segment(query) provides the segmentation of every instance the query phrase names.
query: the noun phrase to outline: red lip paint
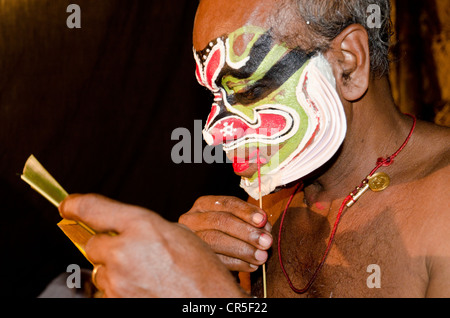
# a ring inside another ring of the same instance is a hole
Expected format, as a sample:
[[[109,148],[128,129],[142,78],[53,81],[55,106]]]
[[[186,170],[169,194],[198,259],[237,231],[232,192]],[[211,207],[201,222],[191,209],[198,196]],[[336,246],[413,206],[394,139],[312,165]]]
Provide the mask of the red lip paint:
[[[250,166],[251,161],[254,160],[258,152],[257,149],[250,154],[248,159],[247,159],[236,157],[233,160],[233,168],[236,173],[241,173],[247,170]],[[260,162],[263,164],[267,163],[267,160],[264,158],[260,158]]]

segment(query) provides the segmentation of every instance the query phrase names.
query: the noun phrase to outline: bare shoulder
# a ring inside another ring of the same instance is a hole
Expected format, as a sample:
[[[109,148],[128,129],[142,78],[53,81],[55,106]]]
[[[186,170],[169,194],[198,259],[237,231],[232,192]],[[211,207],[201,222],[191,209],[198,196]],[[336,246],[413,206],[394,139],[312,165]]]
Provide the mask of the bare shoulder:
[[[410,199],[421,216],[421,228],[422,234],[421,239],[426,247],[426,256],[429,281],[427,296],[432,297],[450,297],[450,184],[450,129],[430,124],[422,124],[419,128],[421,132],[416,150],[418,159],[415,169],[419,171],[414,182],[416,189]]]
[[[449,180],[450,170],[448,166],[435,172],[427,198],[428,202],[425,202],[422,213],[426,214],[423,226],[423,234],[422,239],[424,240],[426,248],[426,263],[429,275],[429,284],[427,294],[430,297],[450,297],[450,200],[449,196],[450,188],[450,184]]]
[[[450,147],[450,128],[440,126],[426,122],[418,122],[417,131],[418,136],[416,154],[426,159],[430,168],[441,168],[449,165]]]
[[[438,126],[431,123],[423,122],[419,122],[417,126],[417,130],[412,140],[412,146],[409,152],[407,160],[410,164],[408,173],[419,185],[423,183],[422,191],[426,191],[429,196],[439,201],[439,197],[445,200],[444,192],[447,192],[450,181],[448,177],[450,169],[450,128]]]
[[[421,123],[418,130],[418,138],[417,143],[410,155],[416,157],[410,161],[413,162],[410,172],[414,177],[414,185],[425,196],[418,196],[422,199],[421,208],[432,209],[438,218],[450,221],[450,198],[449,194],[450,186],[450,128],[442,127],[429,123]]]

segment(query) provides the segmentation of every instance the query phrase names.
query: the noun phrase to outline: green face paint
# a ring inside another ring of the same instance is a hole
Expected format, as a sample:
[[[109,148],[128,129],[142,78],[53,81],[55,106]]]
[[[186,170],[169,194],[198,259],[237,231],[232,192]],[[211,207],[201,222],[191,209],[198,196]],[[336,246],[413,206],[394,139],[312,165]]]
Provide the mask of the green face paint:
[[[205,140],[211,145],[222,144],[232,162],[235,172],[244,177],[243,182],[251,185],[257,177],[256,164],[256,153],[258,148],[263,166],[261,172],[263,176],[274,176],[284,169],[313,143],[321,127],[321,110],[312,99],[308,90],[308,69],[313,59],[319,57],[324,60],[322,56],[314,53],[309,54],[303,51],[290,49],[284,44],[276,42],[270,32],[257,27],[246,26],[226,36],[221,37],[211,42],[207,48],[194,54],[197,62],[197,78],[201,84],[210,89],[214,95],[214,102],[204,130]]]

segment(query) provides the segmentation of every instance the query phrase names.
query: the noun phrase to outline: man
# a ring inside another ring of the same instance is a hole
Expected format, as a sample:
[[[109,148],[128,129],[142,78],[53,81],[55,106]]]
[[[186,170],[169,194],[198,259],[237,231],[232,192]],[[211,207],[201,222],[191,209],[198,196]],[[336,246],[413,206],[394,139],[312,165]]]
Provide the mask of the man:
[[[86,252],[97,265],[93,279],[106,296],[163,296],[236,297],[248,295],[239,288],[227,270],[260,273],[259,267],[266,262],[268,297],[450,297],[450,249],[448,228],[450,224],[449,198],[445,195],[448,185],[448,130],[423,122],[415,123],[410,117],[398,113],[392,99],[387,74],[388,1],[297,1],[253,0],[247,1],[201,0],[194,25],[194,47],[199,82],[214,92],[215,101],[204,132],[205,138],[209,144],[223,143],[228,156],[234,161],[235,172],[243,177],[242,185],[251,196],[248,203],[232,197],[203,197],[179,220],[210,246],[218,258],[189,231],[178,224],[169,224],[153,213],[93,195],[68,197],[59,210],[64,217],[81,220],[101,232],[115,231],[118,236],[98,235],[89,242]],[[368,4],[377,3],[384,17],[381,29],[366,26]],[[252,295],[263,296],[262,278],[257,276],[252,285]],[[259,191],[263,193],[263,210],[258,207]]]

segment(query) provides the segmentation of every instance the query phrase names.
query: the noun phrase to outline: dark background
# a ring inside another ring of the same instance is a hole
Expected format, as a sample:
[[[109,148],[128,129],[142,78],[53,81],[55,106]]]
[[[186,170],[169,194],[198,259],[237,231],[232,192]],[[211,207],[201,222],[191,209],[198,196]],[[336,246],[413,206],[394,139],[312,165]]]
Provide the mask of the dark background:
[[[171,221],[176,221],[181,214],[189,210],[198,196],[212,194],[246,196],[229,164],[173,164],[171,157],[172,147],[179,142],[170,140],[173,129],[183,127],[194,133],[194,120],[206,120],[212,99],[207,91],[196,83],[191,41],[197,0],[5,0],[0,3],[0,280],[3,297],[35,298],[54,277],[65,271],[70,263],[91,269],[89,264],[56,225],[60,218],[56,208],[31,189],[19,178],[29,154],[34,154],[69,193],[99,193],[117,200],[146,207],[159,213]],[[396,100],[401,110],[443,125],[450,125],[448,90],[437,74],[449,66],[435,61],[447,60],[450,37],[448,20],[437,17],[446,0],[411,1],[407,0],[393,0],[395,27],[391,81]],[[67,29],[67,6],[73,2],[81,7],[82,29]],[[441,50],[431,49],[437,45]]]
[[[60,220],[57,209],[34,191],[19,178],[28,155],[34,154],[39,160],[69,193],[99,193],[121,201],[146,207],[155,211],[172,221],[176,221],[179,215],[189,210],[197,197],[209,194],[223,194],[245,196],[239,185],[239,181],[228,164],[173,164],[170,151],[178,141],[171,141],[172,130],[183,126],[194,134],[194,120],[206,120],[212,101],[210,93],[196,83],[194,72],[195,64],[192,53],[192,27],[198,2],[190,0],[125,1],[107,0],[78,0],[74,1],[54,0],[7,0],[0,5],[0,231],[1,256],[0,281],[5,296],[36,297],[50,280],[65,271],[69,264],[78,264],[83,267],[91,268],[89,264],[55,224]],[[67,5],[74,2],[81,7],[81,29],[67,29]]]

